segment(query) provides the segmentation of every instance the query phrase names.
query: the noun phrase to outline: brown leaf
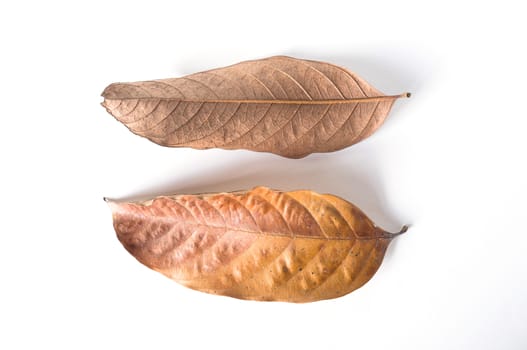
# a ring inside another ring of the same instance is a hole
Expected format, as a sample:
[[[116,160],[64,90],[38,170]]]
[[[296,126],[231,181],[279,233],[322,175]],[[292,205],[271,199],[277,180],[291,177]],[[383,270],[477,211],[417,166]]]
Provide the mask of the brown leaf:
[[[157,198],[142,203],[125,203],[109,202],[113,213],[114,227],[121,242],[128,251],[143,264],[190,288],[210,293],[245,299],[272,301],[309,302],[342,296],[362,286],[374,275],[381,263],[386,249],[392,238],[398,234],[406,231],[406,226],[397,234],[388,233],[377,227],[354,205],[333,195],[321,195],[311,191],[280,192],[263,187],[257,187],[249,191],[200,195],[183,195]]]
[[[109,85],[103,92],[103,105],[109,113],[135,133],[161,145],[175,147],[245,149],[262,152],[271,152],[285,157],[300,158],[315,152],[329,152],[341,149],[361,141],[370,135],[382,124],[396,99],[410,94],[386,96],[357,76],[343,68],[328,63],[278,56],[265,59],[243,62],[231,66],[194,74],[179,78],[130,83],[117,83]]]

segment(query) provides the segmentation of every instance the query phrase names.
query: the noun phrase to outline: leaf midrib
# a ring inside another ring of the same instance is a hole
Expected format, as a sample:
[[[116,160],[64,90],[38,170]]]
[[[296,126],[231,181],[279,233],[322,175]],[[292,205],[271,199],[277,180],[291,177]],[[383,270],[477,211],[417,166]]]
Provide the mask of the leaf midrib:
[[[293,239],[299,238],[326,241],[350,241],[354,240],[365,241],[374,240],[388,237],[381,237],[383,236],[375,237],[362,237],[355,235],[352,237],[334,237],[314,236],[300,235],[296,234],[292,236],[288,234],[276,232],[262,231],[258,231],[227,226],[228,225],[223,226],[204,224],[203,223],[175,220],[169,218],[157,217],[155,221],[161,221],[173,225],[194,226],[225,230],[257,235],[265,236],[280,237],[285,237]]]
[[[377,96],[357,98],[347,99],[308,100],[271,100],[267,99],[263,100],[253,99],[184,99],[168,97],[135,97],[113,98],[105,98],[105,100],[111,101],[134,100],[149,100],[172,101],[195,103],[219,103],[248,104],[266,104],[313,105],[325,105],[363,103],[377,102],[381,101],[398,99],[399,98],[408,97],[408,93],[403,93],[403,94],[387,96]]]

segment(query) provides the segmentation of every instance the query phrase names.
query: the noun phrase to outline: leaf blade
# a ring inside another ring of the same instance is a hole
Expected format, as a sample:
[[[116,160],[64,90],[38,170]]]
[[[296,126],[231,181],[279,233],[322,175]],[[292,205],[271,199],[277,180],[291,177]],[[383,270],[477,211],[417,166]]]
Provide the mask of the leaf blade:
[[[258,187],[248,191],[207,195],[160,197],[141,203],[110,203],[117,235],[124,247],[143,264],[192,289],[244,299],[307,302],[338,297],[347,294],[366,283],[374,274],[381,264],[384,253],[393,236],[377,227],[354,205],[335,196],[318,194],[310,191],[281,192],[263,187]]]
[[[243,62],[231,66],[193,74],[185,77],[143,82],[110,84],[103,92],[103,105],[109,113],[135,133],[163,146],[176,147],[239,149],[273,153],[290,158],[299,158],[315,152],[330,152],[344,148],[360,141],[372,134],[382,123],[388,114],[394,101],[408,94],[386,96],[354,74],[340,67],[322,62],[302,60],[283,56],[278,56],[265,59]],[[162,110],[157,114],[152,112],[152,105],[166,104],[172,102],[184,107],[170,112]],[[186,110],[196,104],[207,107],[208,117],[198,112],[191,113]],[[229,114],[232,109],[233,104],[242,109],[241,113]],[[375,103],[379,109],[368,118],[368,112]],[[325,108],[332,113],[331,119],[321,116]],[[348,123],[357,125],[340,132]],[[289,143],[297,144],[287,149]],[[304,140],[298,144],[297,139]]]

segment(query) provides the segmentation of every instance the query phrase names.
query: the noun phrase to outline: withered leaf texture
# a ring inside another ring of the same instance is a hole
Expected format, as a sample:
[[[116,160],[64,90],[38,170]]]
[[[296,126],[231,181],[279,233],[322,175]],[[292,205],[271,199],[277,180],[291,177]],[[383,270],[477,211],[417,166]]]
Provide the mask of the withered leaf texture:
[[[112,211],[114,227],[121,243],[140,262],[187,287],[204,292],[244,299],[268,301],[307,302],[340,297],[362,286],[375,274],[381,263],[388,245],[395,236],[406,231],[406,226],[398,233],[389,233],[379,228],[356,206],[334,195],[320,194],[307,190],[284,192],[261,187],[246,191],[212,194],[165,196],[144,202],[128,203],[108,201]]]
[[[288,158],[300,158],[312,153],[336,151],[361,141],[370,135],[383,123],[396,99],[410,94],[386,96],[352,72],[329,63],[277,56],[264,59],[243,62],[230,66],[189,75],[179,78],[127,83],[115,83],[108,86],[102,94],[107,111],[134,133],[164,146],[176,147],[240,149],[274,153]]]

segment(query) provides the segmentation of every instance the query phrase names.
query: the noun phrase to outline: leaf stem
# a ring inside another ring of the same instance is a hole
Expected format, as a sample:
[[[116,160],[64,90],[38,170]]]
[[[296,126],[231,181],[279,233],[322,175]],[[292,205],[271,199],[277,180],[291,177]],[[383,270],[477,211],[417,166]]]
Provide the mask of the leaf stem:
[[[395,233],[387,232],[383,230],[379,230],[383,233],[378,237],[380,238],[384,238],[391,239],[396,237],[400,235],[405,233],[409,229],[410,225],[404,225],[400,230],[400,231]]]

